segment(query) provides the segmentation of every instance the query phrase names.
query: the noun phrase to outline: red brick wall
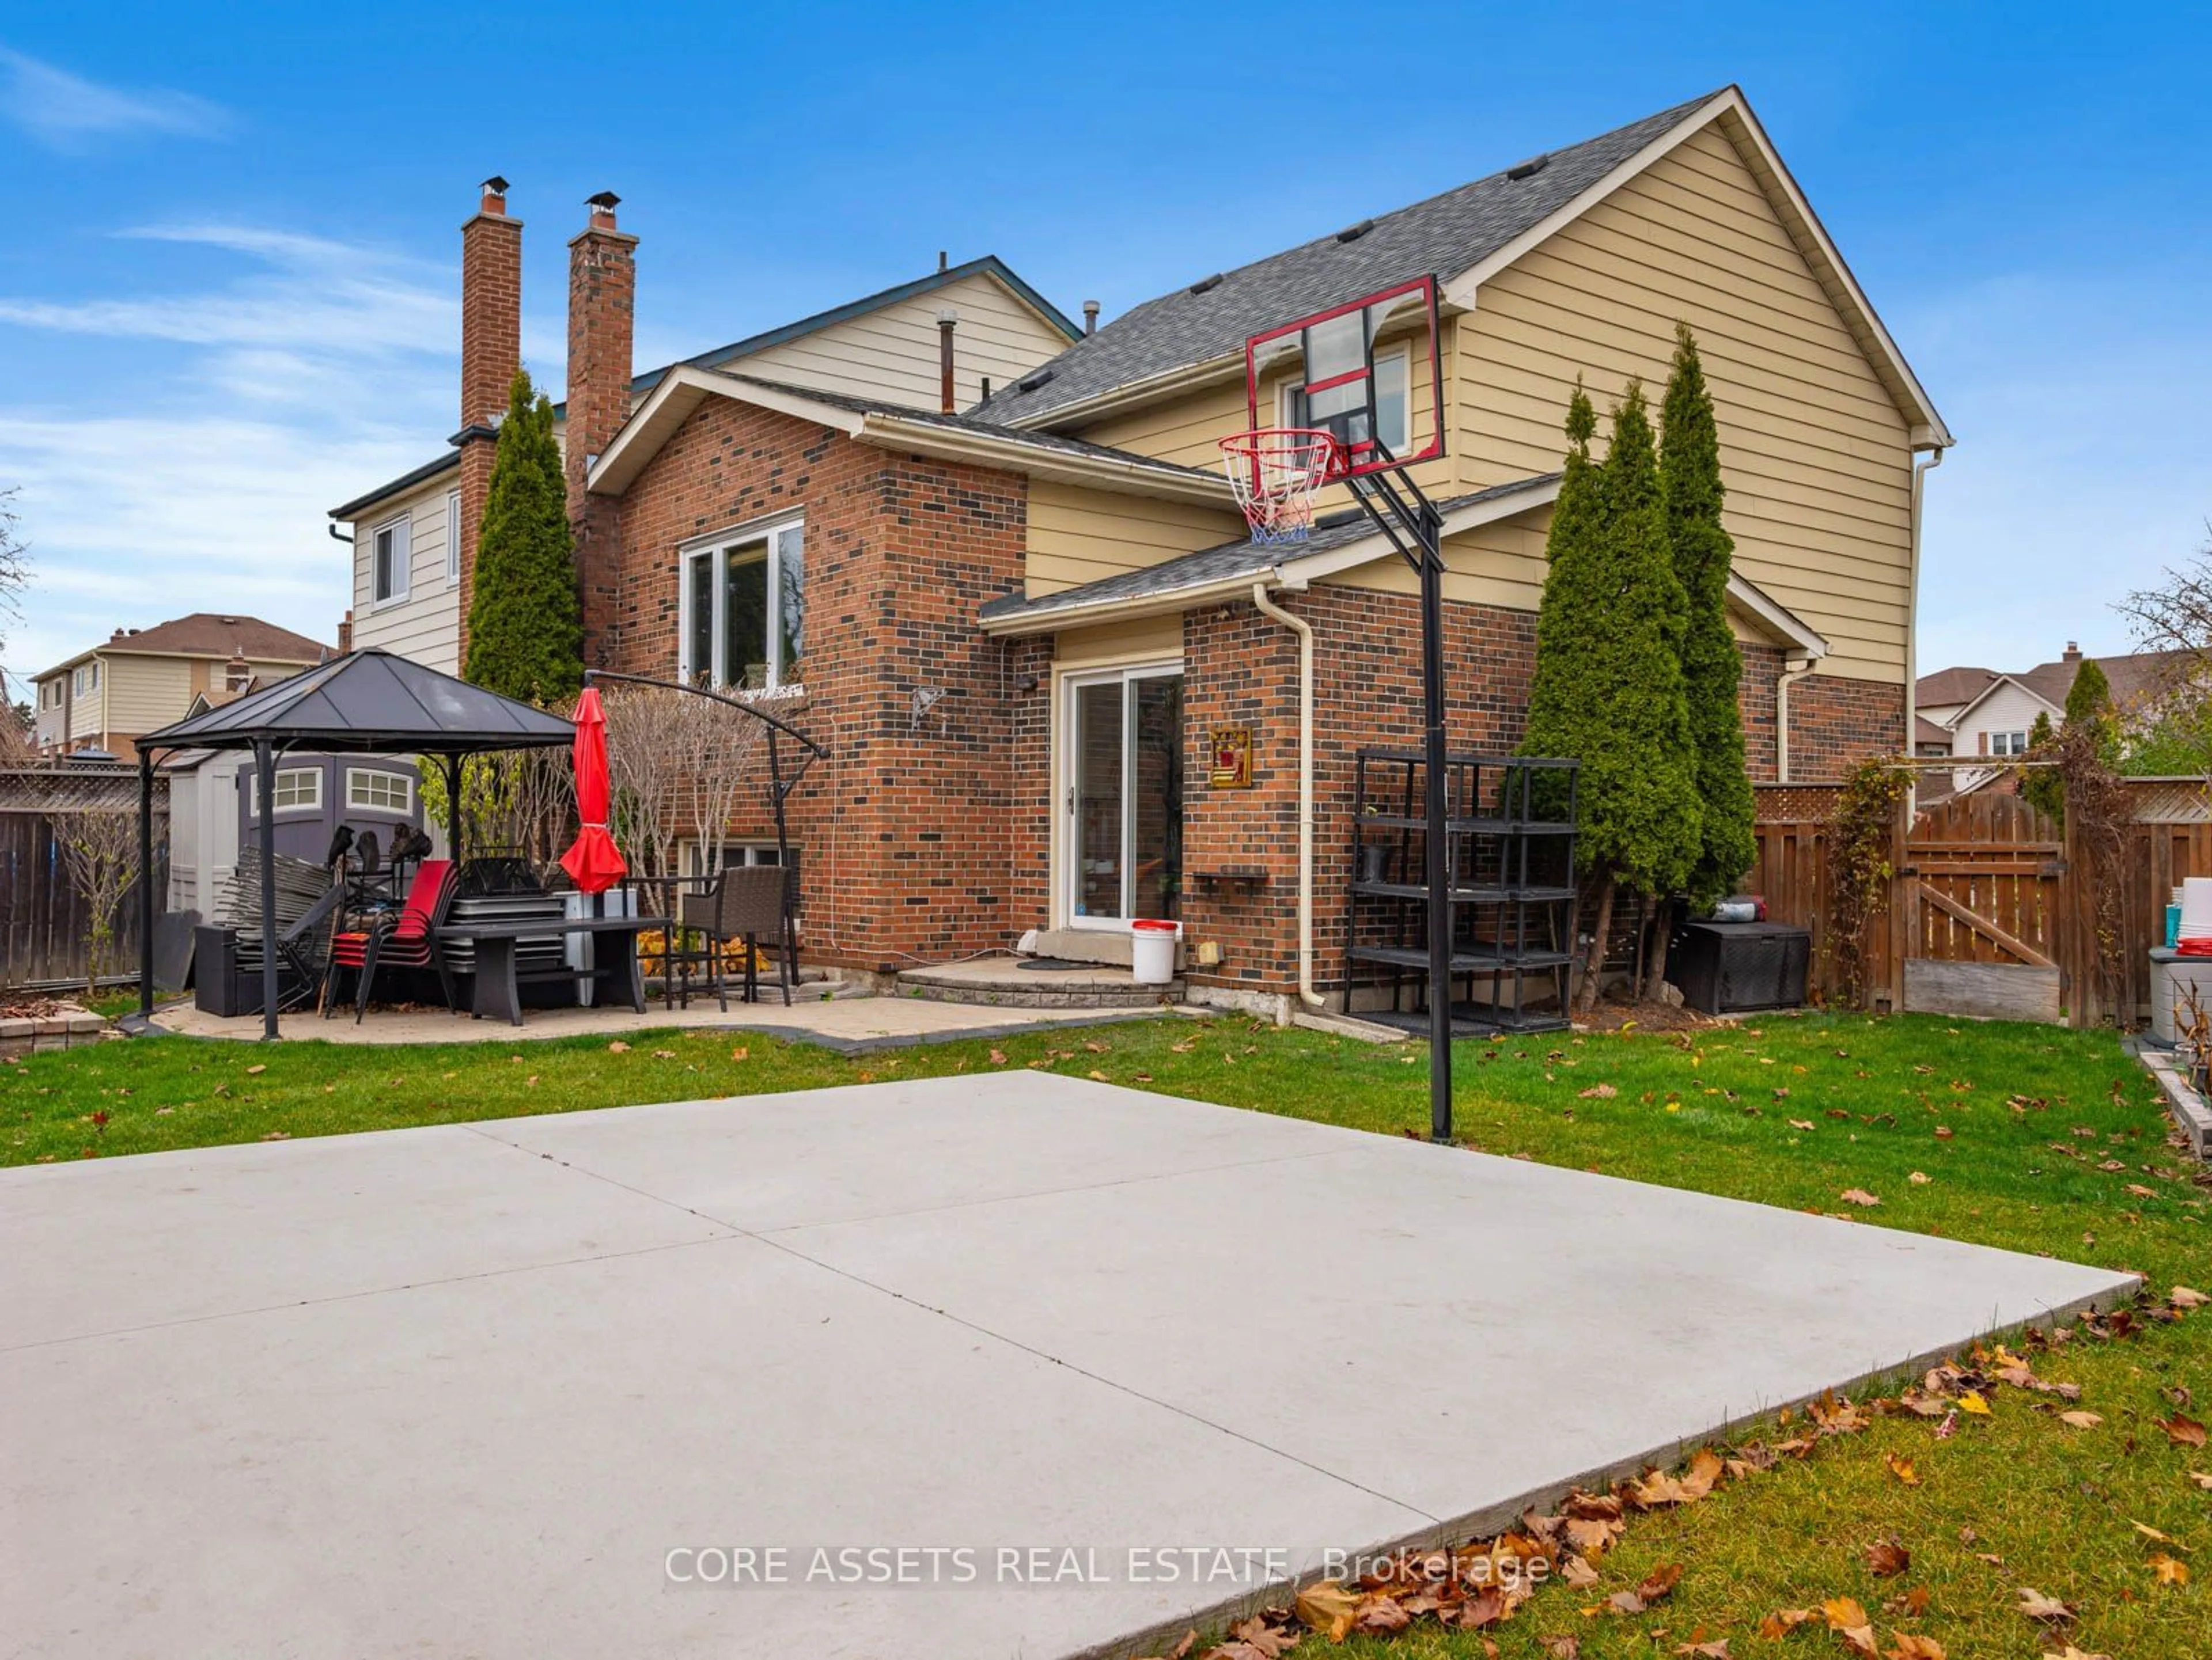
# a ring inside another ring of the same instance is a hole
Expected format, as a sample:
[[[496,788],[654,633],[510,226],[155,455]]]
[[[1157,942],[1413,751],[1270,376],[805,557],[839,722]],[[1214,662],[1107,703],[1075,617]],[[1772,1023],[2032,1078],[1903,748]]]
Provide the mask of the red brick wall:
[[[1790,781],[1799,784],[1840,780],[1856,762],[1873,754],[1899,755],[1907,752],[1904,686],[1815,674],[1793,683],[1789,692],[1790,729]]]
[[[591,227],[570,240],[564,471],[569,516],[576,535],[575,559],[583,602],[585,661],[592,664],[610,623],[615,586],[600,569],[614,559],[616,507],[608,498],[587,496],[583,485],[591,458],[601,453],[628,416],[632,369],[636,237],[616,229],[610,212],[603,224],[596,212]]]
[[[1770,782],[1778,777],[1774,690],[1784,668],[1785,654],[1781,648],[1739,642],[1741,670],[1739,688],[1739,711],[1745,739],[1747,772],[1754,783]]]
[[[802,942],[810,958],[882,970],[1006,945],[1033,916],[1013,921],[1009,885],[1017,837],[1040,834],[1013,809],[1012,757],[1024,743],[1041,748],[1041,698],[1013,691],[1015,649],[987,639],[973,621],[983,601],[1018,587],[1027,530],[1024,481],[1004,473],[894,454],[785,415],[713,399],[662,448],[623,496],[600,651],[611,668],[668,678],[678,666],[678,544],[790,508],[804,508],[806,610],[804,669],[809,702],[797,721],[832,751],[811,769],[789,805],[805,903]],[[731,830],[747,840],[773,834],[764,793]],[[927,713],[916,714],[917,687],[943,691]]]
[[[511,382],[520,365],[521,222],[505,215],[503,198],[486,193],[481,210],[463,226],[460,512],[459,660],[465,666],[477,538],[487,496],[495,443],[488,429],[507,406]]]

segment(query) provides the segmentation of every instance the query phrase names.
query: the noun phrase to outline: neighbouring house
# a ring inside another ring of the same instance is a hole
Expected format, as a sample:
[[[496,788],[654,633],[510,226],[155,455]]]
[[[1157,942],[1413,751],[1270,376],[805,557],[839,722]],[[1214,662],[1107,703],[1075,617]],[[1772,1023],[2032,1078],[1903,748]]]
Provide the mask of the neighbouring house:
[[[118,629],[105,643],[88,648],[34,677],[35,740],[40,754],[49,759],[95,746],[126,761],[136,759],[135,738],[183,718],[199,696],[290,675],[329,656],[330,647],[256,617],[234,614],[195,613],[144,629]]]
[[[602,438],[676,368],[742,371],[806,387],[931,408],[964,407],[1063,350],[1082,331],[994,255],[939,269],[921,277],[641,374],[629,374],[633,238],[615,229],[613,197],[594,198],[592,226],[578,240],[570,301],[570,383],[587,402],[579,418]],[[504,180],[491,180],[464,237],[464,331],[472,358],[459,431],[443,454],[331,510],[331,518],[349,526],[354,550],[350,613],[356,644],[381,648],[450,674],[460,672],[474,569],[475,533],[489,481],[492,438],[519,354],[519,305],[520,221],[505,214]],[[566,446],[571,404],[556,405],[556,441]],[[619,359],[619,378],[603,368]]]
[[[1498,751],[1522,733],[1566,400],[1578,378],[1605,400],[1632,375],[1663,382],[1679,319],[1696,330],[1721,420],[1749,763],[1755,779],[1818,782],[1911,741],[1920,471],[1953,438],[1740,92],[1733,87],[1224,273],[1203,270],[955,412],[906,388],[810,386],[761,356],[673,365],[639,392],[629,360],[634,242],[597,204],[571,259],[567,448],[589,662],[623,672],[777,687],[830,751],[790,800],[808,957],[880,974],[1039,939],[1057,954],[1125,961],[1132,918],[1178,918],[1191,996],[1281,1012],[1300,984],[1301,629],[1312,638],[1315,939],[1307,969],[1324,992],[1342,987],[1354,751],[1418,735],[1419,628],[1413,577],[1360,519],[1328,510],[1304,544],[1258,548],[1249,539],[1219,467],[1218,440],[1247,426],[1244,343],[1255,331],[1420,275],[1440,281],[1448,453],[1419,474],[1444,514],[1449,689],[1455,743]],[[483,477],[519,335],[519,233],[495,196],[465,228],[462,479]],[[1427,404],[1425,341],[1407,342],[1407,406]],[[1270,411],[1303,393],[1296,358],[1260,390]],[[1215,735],[1249,744],[1249,768],[1213,773]],[[764,804],[731,829],[763,840]]]
[[[1916,706],[1924,725],[1915,747],[1917,754],[1998,759],[2025,756],[2038,716],[2047,716],[2054,728],[2063,723],[2064,706],[2082,662],[2094,660],[2106,675],[2123,728],[2148,723],[2172,686],[2174,672],[2195,663],[2194,653],[2153,652],[2088,658],[2070,640],[2059,658],[2020,672],[1999,672],[1980,667],[1952,667],[1921,678],[1916,684]],[[1985,787],[2008,774],[2001,768],[1962,766],[1950,775],[1960,793]]]

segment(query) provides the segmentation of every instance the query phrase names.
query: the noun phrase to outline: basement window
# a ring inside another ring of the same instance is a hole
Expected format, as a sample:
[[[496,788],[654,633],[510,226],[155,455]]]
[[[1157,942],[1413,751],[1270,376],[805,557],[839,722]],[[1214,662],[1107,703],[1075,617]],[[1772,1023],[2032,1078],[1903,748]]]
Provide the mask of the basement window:
[[[793,521],[739,532],[685,550],[681,567],[678,678],[717,687],[757,690],[797,685],[800,682],[805,611],[804,536],[802,522]]]

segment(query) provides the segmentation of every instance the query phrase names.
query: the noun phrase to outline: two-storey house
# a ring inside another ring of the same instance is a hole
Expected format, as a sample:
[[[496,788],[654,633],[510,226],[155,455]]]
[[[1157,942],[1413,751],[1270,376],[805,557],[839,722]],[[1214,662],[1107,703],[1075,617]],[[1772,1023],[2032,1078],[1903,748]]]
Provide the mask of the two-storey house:
[[[758,359],[674,365],[634,396],[631,243],[601,211],[572,244],[568,463],[590,661],[645,675],[803,684],[805,722],[831,751],[793,800],[809,956],[878,973],[1003,946],[1036,930],[1062,955],[1120,956],[1133,917],[1182,921],[1192,995],[1278,1009],[1302,987],[1341,984],[1352,752],[1417,733],[1419,634],[1412,575],[1360,519],[1327,514],[1303,545],[1255,546],[1219,470],[1218,441],[1248,425],[1243,345],[1252,333],[1421,275],[1439,281],[1446,453],[1420,472],[1444,513],[1449,702],[1455,743],[1509,747],[1522,732],[1566,400],[1578,378],[1604,398],[1632,375],[1663,380],[1679,319],[1696,331],[1721,419],[1750,766],[1759,780],[1832,780],[1859,755],[1905,751],[1911,724],[1921,475],[1952,436],[1739,90],[1731,88],[1224,273],[1203,270],[954,413],[927,398],[805,385]],[[489,206],[465,231],[464,412],[498,407],[517,339],[513,223]],[[1428,341],[1408,339],[1400,378],[1407,423],[1429,407]],[[1222,729],[1250,736],[1250,775],[1217,788],[1208,745]],[[1293,357],[1261,390],[1264,410],[1296,407],[1304,375]],[[489,470],[489,436],[463,434],[463,465]]]

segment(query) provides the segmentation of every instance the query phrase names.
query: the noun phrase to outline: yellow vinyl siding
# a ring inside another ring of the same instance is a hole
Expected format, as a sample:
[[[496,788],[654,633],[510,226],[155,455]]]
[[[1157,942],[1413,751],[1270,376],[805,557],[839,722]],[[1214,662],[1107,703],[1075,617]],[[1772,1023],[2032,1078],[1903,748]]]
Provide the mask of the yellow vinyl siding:
[[[136,736],[182,719],[192,696],[191,660],[181,657],[137,657],[120,653],[106,659],[103,670],[104,690],[106,699],[104,729],[112,733]]]
[[[1644,375],[1655,402],[1662,387],[1678,317],[1695,329],[1718,410],[1737,569],[1829,639],[1824,672],[1893,682],[1905,678],[1910,608],[1910,448],[1907,423],[1729,137],[1708,127],[1481,286],[1474,313],[1460,319],[1454,411],[1457,489],[1480,488],[1559,465],[1565,399],[1579,374],[1603,407],[1632,374]]]
[[[955,335],[955,400],[963,410],[981,400],[984,377],[1000,388],[1066,349],[1069,340],[988,274],[979,273],[925,295],[872,311],[732,362],[728,372],[853,395],[881,397],[914,408],[935,410],[940,404],[939,312],[949,307],[959,313]]]
[[[1182,619],[1179,613],[1061,631],[1054,638],[1054,668],[1065,671],[1132,662],[1180,660],[1182,646]]]
[[[1157,500],[1038,478],[1030,482],[1025,593],[1033,599],[1099,579],[1152,566],[1186,553],[1218,545],[1243,535],[1245,524],[1237,514],[1189,503]]]
[[[1447,599],[1531,611],[1540,608],[1546,571],[1545,544],[1552,510],[1547,506],[1447,538],[1443,546],[1447,568],[1443,593]],[[1393,554],[1327,580],[1366,590],[1407,594],[1419,593],[1419,580],[1402,558]]]

